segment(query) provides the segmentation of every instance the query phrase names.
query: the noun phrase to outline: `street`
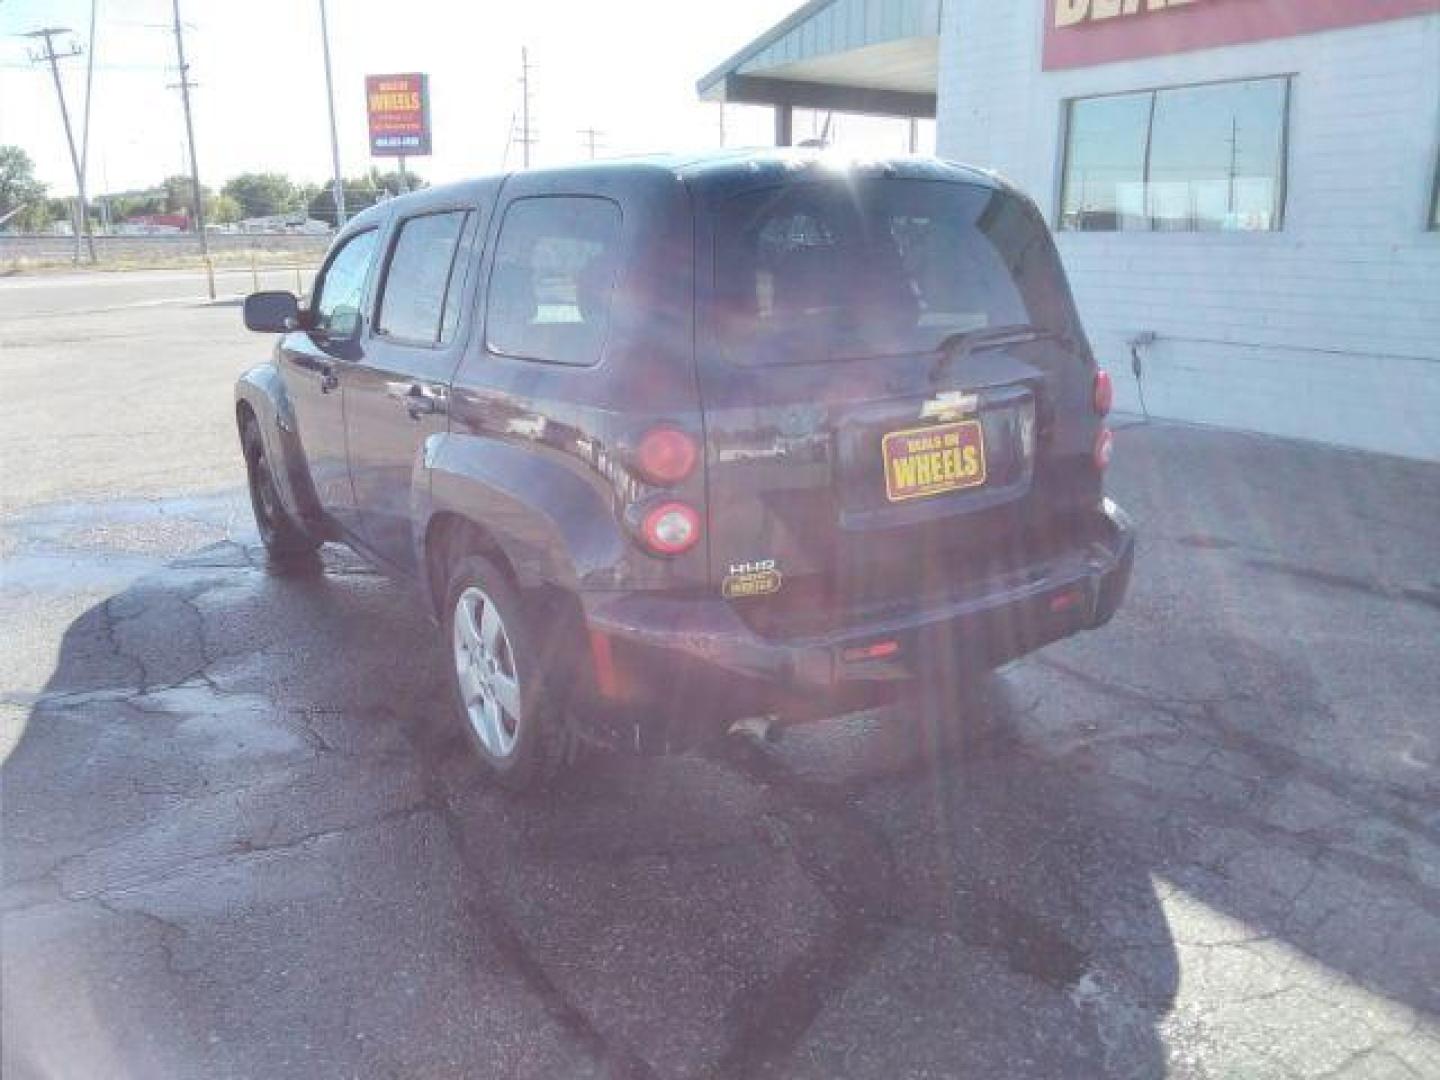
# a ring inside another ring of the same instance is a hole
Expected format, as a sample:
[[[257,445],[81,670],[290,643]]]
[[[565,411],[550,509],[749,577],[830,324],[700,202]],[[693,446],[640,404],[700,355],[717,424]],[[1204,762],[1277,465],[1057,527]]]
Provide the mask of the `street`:
[[[0,781],[3,785],[3,1062],[5,1077],[623,1077],[628,1078],[1419,1077],[1440,1075],[1440,570],[1440,466],[1218,430],[1122,418],[1110,490],[1142,530],[1132,595],[1111,626],[1050,647],[956,696],[954,709],[899,709],[788,729],[772,744],[735,736],[670,759],[594,753],[561,791],[536,799],[506,797],[469,765],[443,712],[442,648],[415,595],[332,545],[318,577],[273,572],[254,533],[235,436],[231,384],[272,346],[239,323],[249,271],[222,275],[224,298],[210,304],[195,273],[0,278]]]

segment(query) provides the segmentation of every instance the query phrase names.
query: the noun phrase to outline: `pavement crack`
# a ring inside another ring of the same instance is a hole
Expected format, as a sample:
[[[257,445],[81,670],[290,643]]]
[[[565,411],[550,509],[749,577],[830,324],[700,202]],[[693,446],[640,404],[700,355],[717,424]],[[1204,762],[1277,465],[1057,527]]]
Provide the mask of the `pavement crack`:
[[[1415,586],[1395,587],[1382,582],[1319,569],[1277,559],[1249,558],[1243,561],[1255,569],[1285,576],[1302,582],[1324,586],[1328,588],[1390,601],[1405,601],[1440,611],[1440,593],[1426,588]]]
[[[1215,741],[1218,749],[1243,753],[1273,777],[1294,776],[1340,799],[1345,805],[1360,807],[1368,813],[1440,845],[1440,826],[1433,825],[1423,813],[1412,812],[1407,805],[1422,799],[1414,793],[1393,787],[1381,788],[1379,797],[1368,792],[1367,787],[1333,768],[1299,752],[1246,731],[1227,721],[1223,706],[1250,700],[1247,694],[1235,693],[1196,698],[1179,698],[1157,694],[1120,681],[1097,676],[1049,656],[1037,656],[1034,662],[1107,696],[1151,709],[1183,727],[1188,736],[1202,734]]]

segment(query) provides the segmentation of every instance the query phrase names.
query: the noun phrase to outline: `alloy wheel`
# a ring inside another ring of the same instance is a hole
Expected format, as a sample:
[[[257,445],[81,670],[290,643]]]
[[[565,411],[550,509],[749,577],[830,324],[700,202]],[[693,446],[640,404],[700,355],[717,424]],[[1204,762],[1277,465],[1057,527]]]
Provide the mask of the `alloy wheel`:
[[[518,673],[510,639],[499,610],[487,593],[478,587],[470,586],[457,597],[453,620],[453,654],[461,700],[472,728],[487,752],[496,759],[508,758],[514,751],[518,739],[523,710]]]

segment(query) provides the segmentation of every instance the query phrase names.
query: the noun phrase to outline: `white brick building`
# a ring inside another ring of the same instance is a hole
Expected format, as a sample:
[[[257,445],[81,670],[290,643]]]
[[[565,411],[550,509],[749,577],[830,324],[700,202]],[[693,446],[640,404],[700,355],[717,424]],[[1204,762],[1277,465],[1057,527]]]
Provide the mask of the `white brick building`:
[[[1141,388],[1152,415],[1326,441],[1414,457],[1440,459],[1440,0],[1151,0],[814,0],[700,82],[705,98],[775,105],[777,141],[788,141],[794,107],[935,118],[938,154],[995,169],[1032,194],[1052,223],[1096,351],[1115,374],[1119,405],[1139,410]],[[1131,374],[1132,342],[1140,339],[1141,377]]]

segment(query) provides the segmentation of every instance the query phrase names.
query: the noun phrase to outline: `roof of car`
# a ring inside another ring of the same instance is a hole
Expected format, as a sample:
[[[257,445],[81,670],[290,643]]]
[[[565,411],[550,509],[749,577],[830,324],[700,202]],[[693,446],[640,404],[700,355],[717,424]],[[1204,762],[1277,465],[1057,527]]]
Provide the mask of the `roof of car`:
[[[789,180],[826,178],[841,174],[968,182],[998,189],[1009,186],[992,172],[927,156],[860,157],[831,149],[811,148],[749,148],[689,154],[656,154],[621,157],[529,170],[527,174],[556,179],[614,178],[618,173],[644,176],[669,175],[708,191],[724,193],[729,188]],[[354,216],[345,231],[360,229],[399,206],[411,211],[419,207],[437,207],[475,197],[476,189],[518,173],[507,173],[429,187],[370,207]]]
[[[912,155],[890,156],[859,156],[828,148],[781,148],[768,147],[712,151],[687,155],[675,154],[640,155],[538,170],[553,174],[580,173],[594,169],[666,172],[693,182],[723,186],[728,181],[753,182],[757,177],[772,176],[777,179],[803,174],[832,174],[839,173],[884,175],[922,179],[964,180],[994,186],[1002,184],[994,174],[980,169],[931,157]]]

